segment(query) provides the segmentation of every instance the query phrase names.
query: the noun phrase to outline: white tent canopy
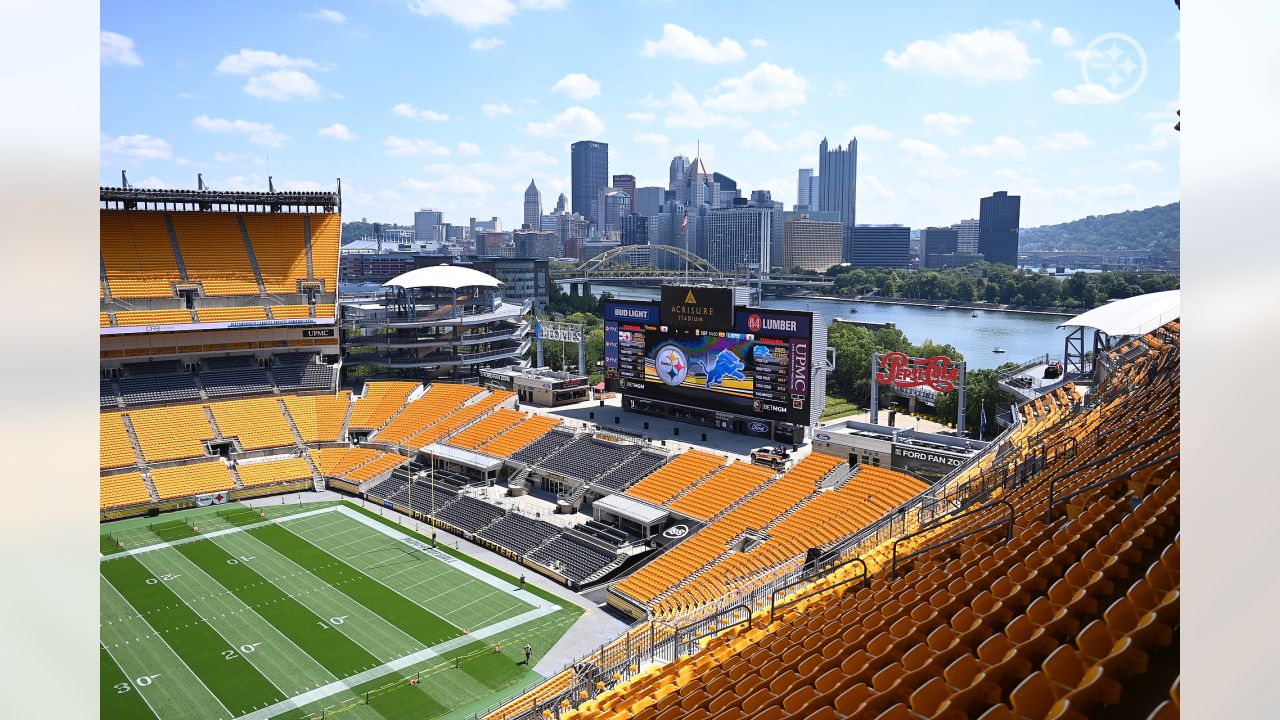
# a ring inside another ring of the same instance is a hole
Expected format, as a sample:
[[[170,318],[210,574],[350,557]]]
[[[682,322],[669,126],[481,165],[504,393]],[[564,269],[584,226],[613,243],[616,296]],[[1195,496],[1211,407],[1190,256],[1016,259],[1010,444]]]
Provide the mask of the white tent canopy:
[[[1178,318],[1180,314],[1180,290],[1173,290],[1140,295],[1110,302],[1074,317],[1058,326],[1092,328],[1113,337],[1142,335]]]
[[[384,287],[390,286],[408,288],[432,287],[457,289],[464,287],[498,287],[504,283],[489,275],[470,268],[452,265],[439,265],[416,269],[402,274],[384,283]]]

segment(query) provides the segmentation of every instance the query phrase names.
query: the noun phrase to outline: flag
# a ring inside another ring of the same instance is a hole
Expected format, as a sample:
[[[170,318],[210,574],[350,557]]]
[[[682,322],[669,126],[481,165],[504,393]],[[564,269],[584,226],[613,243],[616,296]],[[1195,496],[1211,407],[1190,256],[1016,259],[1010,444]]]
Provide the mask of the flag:
[[[679,234],[683,234],[689,224],[689,220],[686,212],[682,219],[679,230]]]
[[[985,436],[985,429],[987,422],[987,416],[985,410],[985,402],[983,402],[981,408],[979,434],[979,439]]]

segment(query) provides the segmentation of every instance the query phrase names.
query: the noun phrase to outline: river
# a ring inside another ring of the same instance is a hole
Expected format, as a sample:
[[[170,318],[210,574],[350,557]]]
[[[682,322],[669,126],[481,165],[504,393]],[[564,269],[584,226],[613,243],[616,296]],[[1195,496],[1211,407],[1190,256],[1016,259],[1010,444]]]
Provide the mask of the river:
[[[804,298],[767,298],[761,303],[765,307],[818,312],[829,325],[833,317],[868,322],[894,322],[914,344],[929,339],[937,343],[950,343],[963,354],[970,369],[991,368],[1009,361],[1021,361],[1047,353],[1052,357],[1062,357],[1066,332],[1055,327],[1067,317],[979,310],[977,318],[971,316],[974,311],[966,309],[936,310],[932,307]],[[638,288],[592,284],[593,293],[608,292],[618,298],[655,299],[660,295],[656,288]],[[995,347],[1004,348],[1005,353],[992,352]]]

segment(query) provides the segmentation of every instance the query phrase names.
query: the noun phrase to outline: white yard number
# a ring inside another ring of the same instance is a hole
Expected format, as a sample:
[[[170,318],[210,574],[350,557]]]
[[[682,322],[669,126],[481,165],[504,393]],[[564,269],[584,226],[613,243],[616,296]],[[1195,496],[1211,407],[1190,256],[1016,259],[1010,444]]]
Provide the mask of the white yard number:
[[[329,619],[329,624],[328,626],[322,621],[316,621],[323,629],[327,629],[331,625],[339,625],[343,624],[348,616],[336,616]]]
[[[145,583],[149,585],[155,585],[161,581],[168,582],[182,576],[179,574],[170,574],[166,573],[159,576],[146,579]]]
[[[128,683],[122,682],[114,685],[114,688],[117,694],[122,694],[130,691],[131,687]]]
[[[239,559],[235,558],[229,558],[226,562],[231,565],[239,564],[241,562],[247,562],[251,560],[255,559],[255,556],[240,556]]]
[[[259,642],[258,643],[246,644],[239,646],[240,653],[247,654],[254,652],[257,646],[261,645],[263,643]],[[237,653],[235,649],[222,651],[223,658],[229,660],[238,657]]]
[[[160,674],[153,674],[155,675],[144,676],[140,676],[134,680],[136,687],[145,687],[150,685],[154,679],[160,677]]]

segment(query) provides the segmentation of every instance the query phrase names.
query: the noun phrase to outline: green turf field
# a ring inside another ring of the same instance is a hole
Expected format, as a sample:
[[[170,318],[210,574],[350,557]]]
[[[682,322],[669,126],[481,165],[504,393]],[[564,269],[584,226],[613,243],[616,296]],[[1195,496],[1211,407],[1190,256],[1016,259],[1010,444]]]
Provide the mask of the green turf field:
[[[344,720],[417,720],[462,715],[534,679],[519,650],[528,641],[535,649],[533,665],[575,621],[582,610],[536,589],[517,590],[512,578],[451,550],[445,553],[387,520],[345,502],[250,509],[232,505],[195,511],[160,521],[135,520],[103,526],[101,574],[101,709],[103,718],[205,719],[338,717]]]

